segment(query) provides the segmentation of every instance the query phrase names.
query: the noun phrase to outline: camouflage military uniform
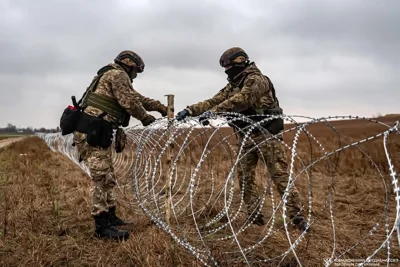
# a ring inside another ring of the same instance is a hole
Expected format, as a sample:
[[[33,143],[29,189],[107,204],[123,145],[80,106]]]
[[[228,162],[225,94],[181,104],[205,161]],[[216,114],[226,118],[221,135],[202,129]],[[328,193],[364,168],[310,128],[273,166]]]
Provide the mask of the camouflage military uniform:
[[[201,102],[185,107],[190,116],[197,116],[207,111],[218,112],[233,112],[245,114],[248,110],[252,110],[273,108],[278,104],[275,100],[272,93],[270,81],[263,75],[257,67],[254,62],[247,64],[240,73],[228,79],[229,83],[215,95],[211,98]],[[237,174],[239,177],[240,187],[245,181],[244,200],[248,207],[249,214],[252,212],[249,207],[255,205],[259,197],[259,193],[255,183],[255,169],[261,156],[267,163],[268,170],[280,194],[283,195],[285,189],[288,183],[288,176],[286,156],[283,146],[279,140],[271,140],[264,142],[267,137],[265,133],[259,132],[250,135],[243,147],[243,157],[239,165]],[[297,220],[303,220],[303,208],[299,196],[299,192],[293,184],[290,189],[287,199],[287,206],[289,217]],[[241,131],[236,132],[238,147],[242,144],[244,135]],[[255,144],[259,145],[258,149]]]
[[[91,213],[94,217],[104,211],[108,212],[109,208],[116,206],[116,199],[113,190],[116,184],[115,176],[111,156],[111,148],[93,147],[86,142],[86,134],[75,132],[74,135],[74,140],[80,156],[88,168],[91,175],[92,183],[91,185],[92,205]]]
[[[103,216],[109,216],[108,213],[112,208],[115,214],[116,198],[113,190],[116,185],[116,179],[112,164],[111,151],[111,147],[92,146],[87,141],[87,134],[75,130],[74,135],[74,143],[81,158],[89,169],[92,181],[91,191],[92,195],[92,205],[91,214],[96,218],[101,214],[107,214]],[[126,70],[119,64],[114,63],[107,65],[114,68],[104,73],[99,80],[93,94],[104,95],[116,100],[122,108],[126,110],[129,115],[143,122],[148,119],[154,120],[154,117],[146,113],[146,111],[158,111],[165,117],[167,113],[167,107],[159,101],[148,98],[135,91],[132,86],[132,78]],[[102,109],[89,105],[82,111],[86,114],[96,117],[103,113]],[[116,118],[109,114],[103,117],[104,120],[112,123],[115,128],[119,126]]]
[[[167,107],[160,102],[160,101],[149,98],[142,95],[133,88],[130,78],[123,68],[117,64],[113,63],[108,65],[115,68],[105,73],[98,83],[95,93],[111,97],[116,99],[122,108],[123,108],[133,117],[141,121],[147,116],[146,111],[157,111],[164,115],[167,113]],[[89,106],[85,109],[85,113],[94,116],[100,115],[103,111],[97,108]],[[116,122],[115,118],[108,114],[103,118],[107,121]]]
[[[87,134],[76,132],[74,134],[74,140],[77,146],[78,151],[90,171],[93,182],[93,198],[92,215],[96,215],[103,211],[108,211],[108,207],[115,206],[115,197],[112,191],[115,185],[115,177],[111,159],[111,148],[92,147],[85,140]],[[159,111],[164,114],[166,113],[166,107],[158,101],[143,96],[133,89],[128,75],[118,64],[111,64],[116,70],[111,70],[104,74],[97,85],[95,93],[104,95],[116,98],[120,105],[128,111],[128,113],[139,120],[142,120],[147,115],[146,111]],[[99,116],[103,111],[89,105],[83,112],[93,116]],[[115,122],[115,118],[108,114],[103,118],[107,121]]]

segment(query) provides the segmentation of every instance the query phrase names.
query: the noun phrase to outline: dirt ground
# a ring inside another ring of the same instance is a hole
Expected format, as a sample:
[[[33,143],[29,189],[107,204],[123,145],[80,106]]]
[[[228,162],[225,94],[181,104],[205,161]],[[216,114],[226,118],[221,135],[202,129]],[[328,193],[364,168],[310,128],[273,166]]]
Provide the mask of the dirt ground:
[[[149,219],[132,199],[132,192],[117,190],[119,213],[125,219],[134,222],[130,240],[121,243],[93,238],[94,226],[90,213],[90,179],[77,165],[60,153],[51,151],[43,140],[37,137],[29,137],[0,148],[0,266],[204,266],[192,254],[175,242]],[[386,213],[390,231],[393,226],[396,215],[395,196],[383,145],[384,140],[380,137],[359,145],[376,162],[375,166],[360,150],[351,148],[331,158],[336,165],[333,171],[326,161],[316,164],[312,169],[311,194],[313,223],[312,230],[296,248],[296,255],[304,266],[323,266],[323,259],[331,256],[332,252],[343,259],[364,259],[377,250],[386,239]],[[383,131],[386,127],[370,122],[346,122],[335,122],[336,129],[345,136],[341,138],[325,125],[313,125],[309,129],[327,151],[333,151],[339,147]],[[255,263],[260,259],[276,257],[288,250],[288,243],[282,220],[278,218],[273,234],[262,245],[247,255],[253,266],[298,266],[293,252],[264,264]],[[224,254],[225,251],[233,251],[238,246],[230,241],[213,241],[218,235],[204,240],[212,249],[212,254],[221,266],[248,266],[240,260],[240,253]],[[212,155],[216,188],[221,187],[228,173],[229,159],[228,154],[218,151]],[[306,135],[301,135],[298,142],[299,154],[305,163],[313,161],[324,153],[314,141],[309,141]],[[268,228],[252,226],[239,237],[243,246],[252,244],[268,233]],[[391,134],[387,144],[397,175],[400,169],[400,135]],[[308,208],[309,181],[306,176],[301,176],[296,184]],[[391,259],[400,260],[400,250],[395,231],[389,247]],[[387,246],[375,255],[374,259],[387,259]],[[195,163],[201,152],[195,145],[190,155]],[[263,171],[260,165],[257,170],[258,183],[262,183]],[[290,132],[283,137],[290,143],[296,133]],[[290,227],[291,238],[298,237],[301,233]],[[327,206],[328,194],[332,195],[332,210]],[[185,227],[193,229],[193,222],[188,219]],[[202,184],[203,193],[207,194],[207,184]],[[400,262],[394,262],[388,266],[400,266]],[[398,117],[385,121],[392,124]],[[230,129],[225,129],[224,135],[230,134]],[[369,231],[376,226],[372,236]],[[383,263],[373,266],[387,266]],[[334,225],[330,217],[334,215]]]
[[[11,143],[22,140],[22,139],[26,137],[15,137],[13,138],[9,138],[0,140],[0,148],[4,147],[11,144]]]

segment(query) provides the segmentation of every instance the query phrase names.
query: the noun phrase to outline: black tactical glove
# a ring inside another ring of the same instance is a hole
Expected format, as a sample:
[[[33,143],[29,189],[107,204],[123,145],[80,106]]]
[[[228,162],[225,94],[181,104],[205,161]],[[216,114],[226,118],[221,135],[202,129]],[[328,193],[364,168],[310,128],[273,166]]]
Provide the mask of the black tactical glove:
[[[167,110],[168,110],[166,106],[162,105],[160,110],[159,111],[162,116],[163,117],[167,116],[168,112],[167,114]]]
[[[186,109],[183,110],[177,113],[176,118],[179,121],[183,120],[188,116],[190,115],[188,110]]]
[[[156,120],[155,117],[150,114],[146,114],[146,115],[141,121],[143,125],[143,126],[147,126],[154,122]]]
[[[204,126],[205,126],[209,125],[209,121],[208,118],[202,115],[202,116],[199,117],[199,122]]]
[[[199,122],[204,126],[210,125],[209,124],[209,119],[213,119],[213,117],[214,117],[212,112],[211,111],[207,111],[203,113],[199,118]]]

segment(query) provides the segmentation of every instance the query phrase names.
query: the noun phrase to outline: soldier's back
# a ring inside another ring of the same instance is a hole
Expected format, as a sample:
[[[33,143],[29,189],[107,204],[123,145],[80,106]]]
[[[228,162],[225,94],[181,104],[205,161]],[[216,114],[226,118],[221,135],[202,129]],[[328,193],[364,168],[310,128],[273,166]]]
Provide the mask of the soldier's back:
[[[129,76],[127,74],[121,67],[114,63],[107,65],[113,67],[113,69],[109,70],[103,74],[99,80],[94,92],[94,94],[105,96],[111,99],[116,99],[113,93],[113,89],[117,84],[126,83],[130,82]],[[98,116],[104,112],[101,109],[88,105],[84,112],[92,116]],[[115,118],[109,115],[107,115],[103,118],[107,121],[116,122]]]

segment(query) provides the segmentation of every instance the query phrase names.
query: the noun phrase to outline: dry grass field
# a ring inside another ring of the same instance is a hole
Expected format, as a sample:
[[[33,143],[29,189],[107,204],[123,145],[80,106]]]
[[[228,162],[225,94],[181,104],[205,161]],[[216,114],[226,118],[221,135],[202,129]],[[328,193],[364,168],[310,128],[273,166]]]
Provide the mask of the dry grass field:
[[[94,230],[90,210],[89,178],[80,168],[61,153],[52,152],[43,140],[37,137],[30,137],[0,149],[0,266],[203,266],[198,260],[175,242],[147,218],[137,206],[130,206],[120,197],[119,213],[126,219],[135,222],[130,240],[120,243],[93,238]],[[385,201],[389,202],[388,215],[391,228],[396,214],[395,197],[383,145],[383,137],[359,144],[377,165],[375,167],[357,147],[347,149],[324,160],[315,164],[312,169],[312,217],[315,221],[312,225],[312,230],[298,246],[296,253],[304,266],[323,266],[322,258],[330,258],[334,243],[337,256],[358,243],[362,242],[342,257],[350,259],[362,259],[368,256],[382,244],[386,237],[385,226]],[[384,126],[365,121],[336,121],[330,123],[343,135],[339,138],[334,131],[322,123],[316,124],[307,128],[328,153],[348,144],[376,134],[385,130]],[[250,259],[273,257],[286,251],[288,247],[285,230],[281,229],[273,234],[263,246],[250,255]],[[309,139],[303,132],[298,139],[298,155],[306,165],[322,156],[324,151],[320,148],[315,140]],[[212,154],[214,165],[214,175],[219,183],[223,184],[230,156],[223,150]],[[215,242],[214,255],[222,266],[247,266],[237,260],[221,254],[232,244]],[[400,135],[390,134],[388,146],[392,161],[398,174],[400,169]],[[241,240],[248,244],[267,232],[253,225]],[[307,206],[308,180],[303,175],[295,182]],[[279,265],[278,261],[252,266],[297,266],[293,254],[289,254]],[[334,236],[329,208],[324,208],[331,181],[333,189],[332,196],[335,231]],[[400,244],[392,237],[390,245],[392,259],[400,259]],[[194,144],[189,158],[195,163],[202,151]],[[393,125],[394,121],[400,119],[400,115],[378,118],[383,122]],[[284,134],[284,139],[291,147],[295,131]],[[258,183],[262,184],[262,178],[265,174],[262,166],[258,166],[257,173]],[[387,249],[382,249],[374,259],[387,259]],[[225,128],[214,139],[231,134],[231,129]],[[369,238],[369,231],[379,221],[379,229]],[[202,146],[207,139],[204,135],[197,140]],[[300,233],[290,228],[292,236],[296,238]],[[301,166],[296,162],[295,169],[300,170]],[[384,178],[379,177],[378,167]],[[399,262],[388,266],[400,266]],[[277,221],[278,227],[282,225],[282,221]],[[294,125],[286,125],[287,130]],[[189,226],[194,222],[187,221]]]

